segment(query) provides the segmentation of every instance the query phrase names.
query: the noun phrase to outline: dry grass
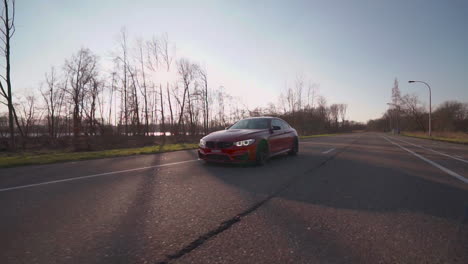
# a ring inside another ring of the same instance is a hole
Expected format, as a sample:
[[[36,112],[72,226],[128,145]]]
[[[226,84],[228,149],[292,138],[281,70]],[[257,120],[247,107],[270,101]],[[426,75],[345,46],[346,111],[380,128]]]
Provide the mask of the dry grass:
[[[402,133],[402,135],[412,137],[434,140],[448,142],[462,144],[468,144],[468,133],[458,132],[432,132],[432,137],[428,136],[427,132],[404,132],[406,133]]]
[[[30,153],[32,152],[8,154],[0,156],[0,168],[19,166],[25,165],[46,164],[59,162],[70,161],[94,159],[114,157],[135,155],[159,153],[190,149],[194,149],[198,147],[198,144],[167,144],[165,145],[148,146],[146,147],[136,148],[114,149],[110,150],[83,152],[69,152],[37,153]]]
[[[304,139],[313,138],[319,137],[334,136],[339,134],[317,134],[315,135],[299,136],[300,139]]]

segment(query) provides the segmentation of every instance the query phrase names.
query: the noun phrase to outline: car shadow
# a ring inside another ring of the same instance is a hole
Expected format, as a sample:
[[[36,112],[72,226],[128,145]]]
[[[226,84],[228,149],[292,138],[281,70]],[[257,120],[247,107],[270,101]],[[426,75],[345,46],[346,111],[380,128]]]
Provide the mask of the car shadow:
[[[257,165],[255,161],[242,162],[238,163],[218,162],[210,162],[202,161],[205,166],[215,167],[236,168],[244,168],[263,167],[259,165]],[[290,156],[286,154],[281,154],[272,157],[268,159],[267,164],[273,162],[275,162],[283,160],[290,158]]]

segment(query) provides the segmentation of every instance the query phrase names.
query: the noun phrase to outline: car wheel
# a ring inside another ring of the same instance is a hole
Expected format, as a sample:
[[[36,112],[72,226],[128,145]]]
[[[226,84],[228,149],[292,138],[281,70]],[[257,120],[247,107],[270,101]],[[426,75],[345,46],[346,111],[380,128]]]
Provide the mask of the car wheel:
[[[290,155],[294,156],[298,154],[299,150],[299,147],[298,140],[299,139],[295,138],[293,143],[293,147],[292,145],[290,152],[289,150],[289,155]]]
[[[261,166],[265,165],[268,159],[269,154],[268,147],[266,143],[267,142],[262,142],[258,145],[257,149],[256,158],[256,164],[260,166]]]

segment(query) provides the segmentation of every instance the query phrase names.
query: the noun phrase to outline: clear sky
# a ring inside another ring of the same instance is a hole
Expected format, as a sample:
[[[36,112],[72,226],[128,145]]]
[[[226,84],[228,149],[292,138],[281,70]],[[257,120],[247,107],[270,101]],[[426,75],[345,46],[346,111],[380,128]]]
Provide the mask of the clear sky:
[[[329,103],[348,103],[348,118],[359,121],[380,117],[387,107],[389,101],[394,78],[399,78],[402,93],[416,93],[427,103],[427,92],[425,87],[419,84],[406,84],[409,79],[426,80],[433,88],[433,105],[452,98],[468,103],[468,0],[431,0],[305,1],[221,1],[89,0],[17,0],[16,32],[13,40],[12,61],[12,72],[14,89],[23,92],[36,89],[51,66],[61,67],[65,59],[82,47],[87,47],[100,56],[103,65],[110,60],[111,52],[116,46],[120,30],[125,26],[131,38],[148,38],[167,32],[170,40],[176,43],[178,56],[185,56],[204,65],[207,69],[212,87],[223,85],[230,94],[242,97],[249,107],[264,106],[270,101],[275,102],[287,82],[293,82],[297,74],[301,74],[320,85],[319,93],[327,98]]]

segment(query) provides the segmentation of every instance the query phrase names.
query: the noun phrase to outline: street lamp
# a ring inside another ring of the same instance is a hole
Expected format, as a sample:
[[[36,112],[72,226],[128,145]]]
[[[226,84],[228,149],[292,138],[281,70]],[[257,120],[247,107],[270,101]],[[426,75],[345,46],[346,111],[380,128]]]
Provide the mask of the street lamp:
[[[431,132],[431,88],[428,83],[427,83],[423,81],[417,81],[411,80],[407,82],[409,83],[413,83],[417,82],[425,84],[428,87],[429,91],[429,135],[431,138],[432,133]]]

